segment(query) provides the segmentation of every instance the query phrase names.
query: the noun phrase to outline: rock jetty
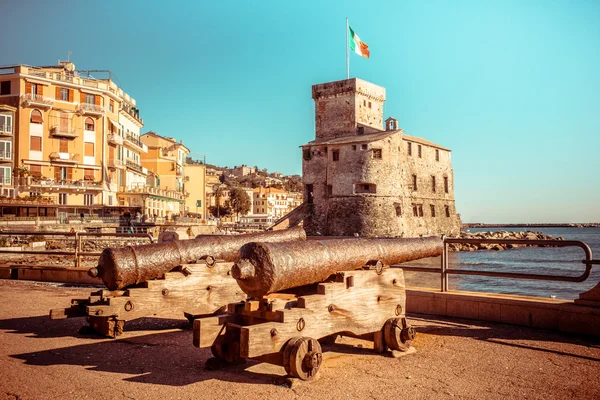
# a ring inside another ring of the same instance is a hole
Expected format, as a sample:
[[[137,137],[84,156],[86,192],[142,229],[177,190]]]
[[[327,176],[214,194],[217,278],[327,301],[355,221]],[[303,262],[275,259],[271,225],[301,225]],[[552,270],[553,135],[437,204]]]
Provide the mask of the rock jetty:
[[[546,235],[540,232],[536,231],[510,232],[508,231],[498,231],[494,232],[478,232],[474,233],[466,232],[461,232],[460,238],[467,239],[515,239],[538,240],[565,240],[561,237],[554,237],[550,235]],[[506,244],[449,244],[449,251],[470,251],[487,250],[498,251],[523,247],[547,247],[543,245]]]

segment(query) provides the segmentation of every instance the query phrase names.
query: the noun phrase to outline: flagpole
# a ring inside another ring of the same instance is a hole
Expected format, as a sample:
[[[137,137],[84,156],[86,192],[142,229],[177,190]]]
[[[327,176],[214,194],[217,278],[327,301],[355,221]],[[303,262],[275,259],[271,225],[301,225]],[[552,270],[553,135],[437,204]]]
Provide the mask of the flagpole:
[[[349,63],[349,27],[348,18],[346,18],[346,65],[347,79],[349,79],[349,71],[350,67]]]

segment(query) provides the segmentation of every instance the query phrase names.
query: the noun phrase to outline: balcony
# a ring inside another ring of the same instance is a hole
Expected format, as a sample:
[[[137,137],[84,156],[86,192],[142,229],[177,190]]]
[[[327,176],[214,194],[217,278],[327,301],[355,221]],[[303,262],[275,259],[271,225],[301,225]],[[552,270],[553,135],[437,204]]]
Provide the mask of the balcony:
[[[55,162],[70,163],[77,163],[79,160],[79,154],[68,153],[52,152],[49,156],[50,160]]]
[[[59,125],[55,125],[50,127],[50,135],[54,137],[76,138],[78,135],[74,128],[70,127],[60,127]]]
[[[12,135],[13,133],[13,126],[10,124],[0,124],[0,136],[7,135]]]
[[[0,178],[0,187],[7,186],[12,186],[12,177],[10,176],[3,176],[1,177]]]
[[[11,151],[0,151],[0,162],[5,161],[12,161],[12,158],[13,156]]]
[[[54,102],[50,99],[37,94],[25,94],[20,97],[23,102],[25,107],[29,107],[32,106],[42,108],[50,109]]]
[[[108,168],[115,169],[119,168],[123,168],[125,167],[125,163],[121,160],[115,159],[109,159],[108,162]]]
[[[123,138],[120,136],[114,133],[107,135],[107,137],[108,143],[116,145],[123,145]]]
[[[124,144],[129,146],[135,150],[140,151],[146,153],[148,152],[148,149],[146,145],[136,136],[130,133],[126,133],[124,136]]]
[[[80,103],[78,107],[79,111],[83,114],[100,116],[104,115],[104,111],[102,107],[94,104],[86,103]]]
[[[125,106],[120,109],[120,111],[127,119],[139,126],[141,128],[143,125],[143,119],[139,117],[139,111],[130,107]]]
[[[145,194],[153,196],[161,197],[179,201],[184,201],[185,197],[183,193],[176,191],[172,190],[168,190],[152,187],[145,185],[129,185],[129,186],[121,186],[119,192],[124,193],[128,193]]]
[[[95,191],[103,189],[103,184],[100,182],[85,180],[53,179],[52,179],[41,177],[26,177],[21,184],[21,190],[26,190],[35,189],[48,191],[66,189],[70,189],[78,191],[85,191],[90,190]]]
[[[147,170],[146,168],[141,166],[138,162],[134,160],[128,159],[125,163],[126,167],[134,171],[138,172],[142,174],[147,175]]]

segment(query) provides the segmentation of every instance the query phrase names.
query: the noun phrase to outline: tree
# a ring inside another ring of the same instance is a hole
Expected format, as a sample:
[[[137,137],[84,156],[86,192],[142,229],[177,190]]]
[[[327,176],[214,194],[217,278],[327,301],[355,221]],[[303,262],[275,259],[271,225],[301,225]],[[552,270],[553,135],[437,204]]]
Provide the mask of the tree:
[[[208,207],[208,212],[213,216],[216,218],[224,218],[232,214],[232,211],[230,207],[226,204],[224,205],[226,206],[212,206]]]
[[[251,209],[251,200],[246,191],[240,188],[232,188],[230,191],[230,197],[227,203],[233,212],[235,212],[239,221],[239,215],[241,214],[243,215],[248,213]]]

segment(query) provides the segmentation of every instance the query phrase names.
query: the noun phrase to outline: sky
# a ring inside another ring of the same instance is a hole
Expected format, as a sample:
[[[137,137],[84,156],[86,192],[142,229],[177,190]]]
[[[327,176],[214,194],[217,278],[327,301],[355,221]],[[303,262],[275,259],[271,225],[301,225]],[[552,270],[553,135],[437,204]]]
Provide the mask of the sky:
[[[465,223],[600,222],[600,0],[443,0],[337,1],[332,0],[276,1],[227,0],[211,1],[57,1],[0,0],[3,26],[0,43],[0,64],[48,65],[67,58],[69,50],[77,69],[111,69],[115,81],[137,101],[145,125],[143,132],[150,130],[182,140],[193,153],[205,155],[208,163],[229,167],[244,164],[289,174],[301,174],[301,145],[314,139],[314,105],[311,95],[311,85],[345,78],[345,19],[371,50],[370,60],[351,54],[350,75],[378,84],[388,90],[383,117],[394,116],[407,134],[422,137],[452,149],[456,206]]]

